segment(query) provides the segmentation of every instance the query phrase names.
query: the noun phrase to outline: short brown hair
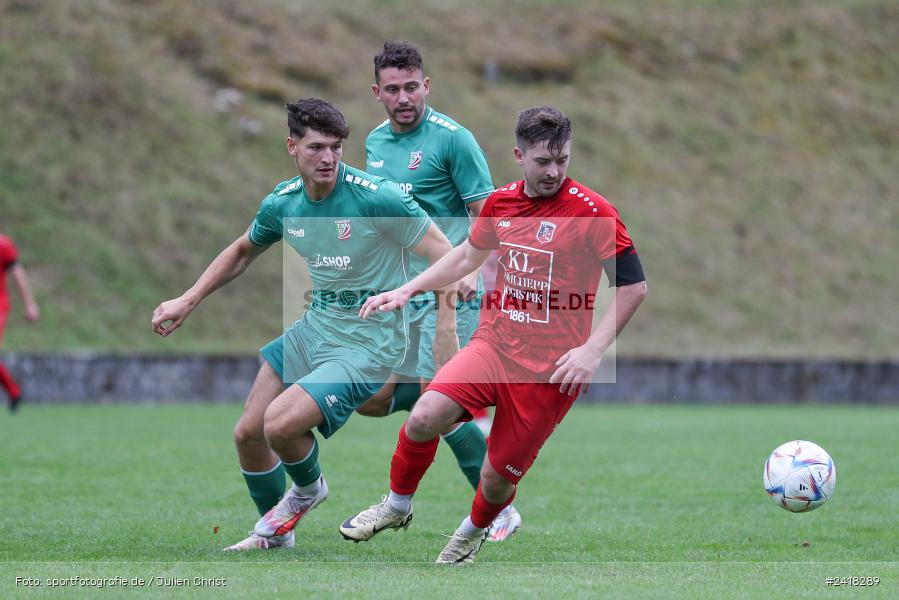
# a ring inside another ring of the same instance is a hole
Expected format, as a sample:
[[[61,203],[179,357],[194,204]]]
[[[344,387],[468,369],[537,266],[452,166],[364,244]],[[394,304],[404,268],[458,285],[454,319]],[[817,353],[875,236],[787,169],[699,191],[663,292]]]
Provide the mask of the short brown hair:
[[[326,101],[316,98],[308,98],[292,103],[287,103],[287,122],[290,135],[297,138],[301,138],[305,135],[307,128],[327,135],[331,135],[344,139],[348,137],[350,130],[344,117],[338,109]]]
[[[379,82],[379,74],[380,70],[391,67],[403,70],[411,71],[415,69],[423,70],[423,60],[419,49],[411,43],[397,40],[390,40],[384,43],[383,51],[374,57],[375,79]]]
[[[538,106],[519,111],[515,132],[517,145],[521,150],[547,140],[547,149],[553,152],[558,152],[572,137],[571,121],[564,113],[555,108],[547,106]]]

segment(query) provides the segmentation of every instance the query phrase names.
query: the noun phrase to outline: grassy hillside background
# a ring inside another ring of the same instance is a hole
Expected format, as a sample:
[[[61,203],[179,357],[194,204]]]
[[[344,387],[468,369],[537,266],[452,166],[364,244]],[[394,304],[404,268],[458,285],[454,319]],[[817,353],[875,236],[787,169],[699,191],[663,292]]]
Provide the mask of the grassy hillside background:
[[[370,94],[371,59],[386,38],[406,38],[422,46],[432,83],[431,105],[454,116],[474,132],[488,155],[496,184],[520,177],[510,154],[515,111],[537,103],[557,104],[573,118],[576,138],[571,176],[585,180],[617,205],[639,247],[650,282],[650,296],[619,344],[619,352],[644,355],[833,356],[899,356],[899,319],[895,319],[899,251],[899,5],[890,0],[784,2],[683,0],[659,2],[540,2],[357,0],[336,3],[143,0],[0,1],[0,230],[17,240],[43,306],[42,322],[25,326],[18,305],[6,335],[6,350],[89,348],[122,351],[251,351],[278,333],[281,320],[280,249],[266,253],[244,277],[208,300],[177,335],[165,341],[150,334],[149,317],[155,305],[187,288],[213,256],[246,228],[264,194],[294,172],[283,150],[285,101],[317,94],[338,104],[354,128],[344,158],[361,166],[364,135],[385,116]],[[237,87],[247,99],[235,112],[223,115],[212,109],[213,98],[221,87]],[[241,133],[239,117],[260,120],[264,130],[256,137]]]

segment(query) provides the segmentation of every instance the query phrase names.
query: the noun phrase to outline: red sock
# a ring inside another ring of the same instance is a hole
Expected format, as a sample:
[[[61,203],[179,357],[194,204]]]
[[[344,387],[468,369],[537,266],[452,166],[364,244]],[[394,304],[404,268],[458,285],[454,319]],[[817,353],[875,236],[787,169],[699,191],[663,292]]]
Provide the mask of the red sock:
[[[2,385],[8,395],[11,399],[18,398],[22,392],[16,382],[8,371],[3,363],[0,363],[0,385]]]
[[[481,486],[479,485],[472,505],[472,509],[470,517],[473,525],[480,528],[485,528],[493,522],[502,510],[511,504],[516,494],[517,488],[513,488],[513,490],[509,497],[503,502],[495,504],[487,501],[482,493]]]
[[[397,446],[391,463],[390,478],[390,488],[394,493],[404,495],[414,494],[420,482],[427,470],[434,461],[439,443],[439,435],[429,441],[419,442],[413,441],[406,435],[404,422],[399,434]]]

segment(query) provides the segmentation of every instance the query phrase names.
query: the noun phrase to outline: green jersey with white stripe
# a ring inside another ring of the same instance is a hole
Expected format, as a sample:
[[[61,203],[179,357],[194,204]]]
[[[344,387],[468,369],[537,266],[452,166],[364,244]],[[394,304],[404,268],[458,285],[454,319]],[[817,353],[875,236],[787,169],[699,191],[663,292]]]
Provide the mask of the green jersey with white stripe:
[[[268,245],[283,239],[306,260],[313,285],[311,303],[304,316],[304,335],[368,352],[381,364],[394,365],[403,359],[406,342],[406,325],[402,311],[379,312],[364,320],[358,317],[359,307],[369,295],[396,288],[407,281],[408,251],[421,241],[430,223],[428,215],[393,183],[340,162],[337,181],[333,190],[326,198],[316,201],[309,198],[299,177],[281,183],[263,201],[249,231],[249,240],[256,245]]]
[[[389,120],[381,124],[368,135],[366,143],[367,171],[395,182],[429,214],[455,247],[467,238],[469,227],[467,204],[484,199],[494,190],[485,155],[470,132],[453,120],[427,106],[422,121],[411,131],[399,133],[392,132]],[[427,268],[427,261],[413,257],[413,275]]]

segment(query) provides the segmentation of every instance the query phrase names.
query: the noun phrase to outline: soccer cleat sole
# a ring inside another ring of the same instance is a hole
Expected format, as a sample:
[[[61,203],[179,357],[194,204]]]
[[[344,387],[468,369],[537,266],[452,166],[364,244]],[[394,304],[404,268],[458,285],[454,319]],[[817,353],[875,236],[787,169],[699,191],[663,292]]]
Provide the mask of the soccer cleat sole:
[[[222,549],[223,552],[233,553],[238,552],[258,551],[287,550],[294,548],[295,544],[295,537],[291,536],[288,540],[284,540],[274,545],[247,544],[245,547],[241,545],[250,540],[254,534],[251,532],[251,537],[247,539]]]

